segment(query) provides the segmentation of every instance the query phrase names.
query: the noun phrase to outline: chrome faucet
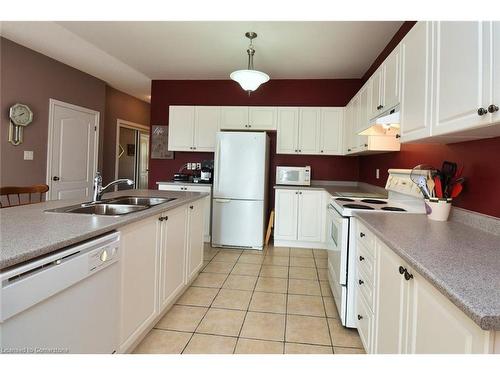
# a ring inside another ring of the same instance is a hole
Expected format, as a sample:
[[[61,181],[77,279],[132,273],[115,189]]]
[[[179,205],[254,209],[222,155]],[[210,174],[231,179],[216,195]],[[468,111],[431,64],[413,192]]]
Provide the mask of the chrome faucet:
[[[129,179],[118,179],[113,181],[106,185],[107,186],[102,187],[102,178],[101,173],[97,172],[94,179],[93,202],[96,202],[101,201],[104,191],[111,187],[112,186],[125,183],[130,186],[134,184],[134,181]]]

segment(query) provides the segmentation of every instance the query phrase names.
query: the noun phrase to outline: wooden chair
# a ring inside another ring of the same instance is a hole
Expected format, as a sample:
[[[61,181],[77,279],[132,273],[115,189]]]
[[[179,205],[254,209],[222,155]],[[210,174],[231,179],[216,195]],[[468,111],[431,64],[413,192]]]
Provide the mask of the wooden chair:
[[[29,204],[42,202],[42,194],[46,193],[49,189],[48,185],[42,184],[37,185],[22,187],[9,186],[0,188],[0,208],[4,208],[9,207]],[[39,194],[39,200],[32,199],[37,195],[35,194]],[[26,195],[28,196],[24,199],[21,198]],[[17,202],[13,197],[17,196]],[[7,205],[4,203],[7,202]]]

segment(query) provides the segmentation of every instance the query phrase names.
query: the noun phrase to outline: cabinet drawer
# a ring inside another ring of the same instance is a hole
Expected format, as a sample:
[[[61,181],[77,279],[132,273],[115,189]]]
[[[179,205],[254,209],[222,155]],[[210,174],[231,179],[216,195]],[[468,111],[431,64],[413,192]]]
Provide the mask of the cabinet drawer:
[[[356,283],[357,293],[358,297],[360,295],[364,298],[367,305],[371,311],[374,311],[375,298],[375,294],[373,284],[369,279],[367,275],[363,273],[363,269],[358,267],[357,274]]]
[[[375,256],[374,251],[370,251],[361,241],[356,241],[357,254],[357,258],[356,265],[357,263],[357,268],[361,268],[368,279],[374,286],[375,274]]]
[[[373,315],[360,294],[357,294],[356,301],[356,310],[357,328],[362,342],[366,352],[368,353],[372,353],[372,344],[373,320]]]
[[[356,232],[356,238],[368,248],[369,250],[374,249],[375,245],[375,236],[358,220],[357,219]]]

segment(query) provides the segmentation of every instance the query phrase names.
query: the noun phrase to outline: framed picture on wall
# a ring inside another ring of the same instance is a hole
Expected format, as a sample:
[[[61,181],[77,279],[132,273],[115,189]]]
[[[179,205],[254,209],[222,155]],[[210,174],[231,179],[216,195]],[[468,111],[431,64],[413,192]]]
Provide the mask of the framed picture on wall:
[[[151,159],[174,159],[174,151],[168,151],[168,126],[156,125],[152,125],[151,152]]]

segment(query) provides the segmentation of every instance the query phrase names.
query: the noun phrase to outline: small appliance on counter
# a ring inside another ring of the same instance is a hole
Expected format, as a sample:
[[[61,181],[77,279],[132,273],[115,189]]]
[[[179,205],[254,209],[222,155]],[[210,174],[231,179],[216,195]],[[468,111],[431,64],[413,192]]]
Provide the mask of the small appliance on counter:
[[[276,166],[276,185],[289,185],[306,186],[310,186],[311,182],[311,166],[300,167],[282,166]]]
[[[205,160],[201,162],[201,164],[200,183],[212,183],[213,179],[214,160]]]

